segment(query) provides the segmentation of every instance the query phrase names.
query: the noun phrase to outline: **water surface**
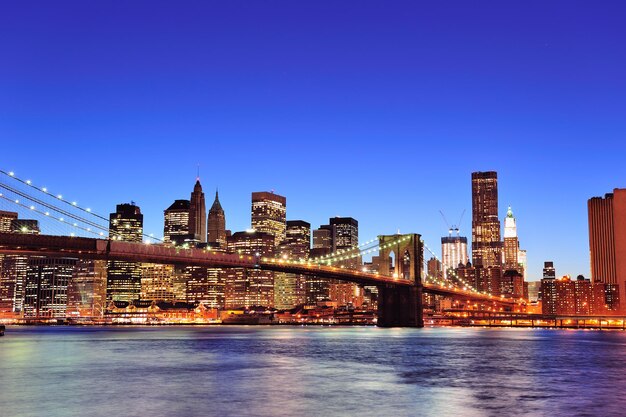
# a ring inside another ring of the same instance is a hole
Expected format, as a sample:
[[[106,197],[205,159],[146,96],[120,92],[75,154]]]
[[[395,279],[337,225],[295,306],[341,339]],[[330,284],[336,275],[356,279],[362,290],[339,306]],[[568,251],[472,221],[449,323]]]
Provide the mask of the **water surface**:
[[[8,327],[6,337],[0,338],[0,415],[4,417],[33,416],[153,416],[353,416],[504,416],[513,415],[620,416],[626,414],[626,333],[617,331],[589,331],[458,328],[412,329],[382,329],[370,327],[314,327],[210,326],[206,327]]]

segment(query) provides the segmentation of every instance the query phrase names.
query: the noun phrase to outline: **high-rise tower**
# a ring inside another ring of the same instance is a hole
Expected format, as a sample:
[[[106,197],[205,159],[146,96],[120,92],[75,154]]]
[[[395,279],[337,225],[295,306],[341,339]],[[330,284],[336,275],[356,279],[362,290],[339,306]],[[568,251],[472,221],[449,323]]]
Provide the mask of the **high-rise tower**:
[[[205,198],[199,178],[197,178],[190,200],[189,225],[189,230],[195,241],[203,243],[207,241],[206,224],[206,211]]]
[[[217,245],[222,248],[226,247],[227,240],[226,225],[225,213],[220,203],[219,198],[218,191],[216,191],[214,203],[209,211],[208,218],[208,242]]]
[[[516,221],[510,206],[509,205],[504,224],[504,266],[506,270],[518,270],[518,273],[520,268],[518,257],[519,247],[519,243],[517,234]]]
[[[254,230],[259,232],[268,233],[274,236],[275,240],[275,246],[278,246],[281,242],[285,240],[286,234],[286,198],[271,192],[252,192],[252,198],[251,223]]]
[[[588,202],[589,239],[591,262],[591,273],[593,282],[600,282],[608,284],[618,285],[622,306],[626,297],[626,189],[615,189],[613,193],[606,194],[604,198],[598,197],[591,198]]]
[[[125,301],[130,302],[140,298],[141,284],[141,264],[136,262],[116,261],[109,261],[107,277],[107,301]],[[138,243],[142,243],[143,231],[143,216],[139,207],[131,203],[117,205],[116,213],[110,213],[109,235],[111,239]]]
[[[498,218],[498,200],[497,173],[493,171],[487,172],[476,172],[472,173],[472,255],[474,266],[486,268],[500,266],[502,261],[501,254],[500,227],[500,222]]]
[[[168,207],[164,212],[164,243],[182,244],[189,240],[193,240],[193,235],[191,235],[189,227],[190,213],[190,200],[175,200],[173,204]]]

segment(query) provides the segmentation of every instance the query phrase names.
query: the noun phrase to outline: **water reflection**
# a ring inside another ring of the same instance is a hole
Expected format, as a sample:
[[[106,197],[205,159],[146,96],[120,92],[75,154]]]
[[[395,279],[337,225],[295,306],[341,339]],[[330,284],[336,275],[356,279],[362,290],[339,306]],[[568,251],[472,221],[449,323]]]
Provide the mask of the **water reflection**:
[[[157,416],[238,415],[242,416],[403,415],[621,415],[626,403],[622,392],[626,386],[623,375],[626,365],[626,333],[613,332],[495,329],[407,329],[287,327],[178,327],[152,328],[11,327],[0,341],[0,415],[5,416]]]

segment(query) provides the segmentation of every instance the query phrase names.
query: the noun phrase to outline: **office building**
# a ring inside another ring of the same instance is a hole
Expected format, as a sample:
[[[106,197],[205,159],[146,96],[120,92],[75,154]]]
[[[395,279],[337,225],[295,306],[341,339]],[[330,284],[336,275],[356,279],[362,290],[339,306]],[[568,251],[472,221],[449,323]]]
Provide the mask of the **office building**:
[[[208,242],[214,247],[226,248],[227,241],[227,237],[225,213],[219,200],[218,192],[216,190],[215,199],[212,206],[209,211],[208,218]]]
[[[472,173],[472,261],[475,267],[481,267],[485,268],[501,266],[501,252],[502,246],[500,238],[500,222],[498,218],[498,196],[497,173],[490,170],[490,172],[476,172]]]
[[[122,261],[109,261],[107,275],[107,302],[114,301],[120,301],[131,302],[140,298],[141,292],[141,263]],[[129,242],[141,243],[143,236],[143,217],[139,207],[132,203],[117,205],[116,212],[110,214],[109,227],[109,235],[111,239]]]
[[[274,246],[276,247],[286,238],[286,198],[272,192],[252,192],[251,223],[252,229],[258,232],[271,234],[275,238]]]
[[[67,295],[68,284],[73,275],[77,260],[70,258],[61,258],[31,257],[28,262],[28,266],[24,290],[24,297],[23,314],[25,318],[44,319],[65,319],[68,304]]]
[[[277,272],[274,279],[274,298],[275,308],[280,310],[291,309],[306,302],[306,275]],[[278,247],[277,254],[279,258],[291,260],[306,260],[310,257],[311,235],[311,227],[309,223],[299,220],[293,220],[286,223],[286,237],[283,243]]]
[[[442,263],[443,275],[446,279],[449,278],[450,271],[452,271],[459,267],[459,265],[466,265],[469,261],[467,249],[467,238],[459,236],[451,236],[441,237],[442,253]]]
[[[195,242],[203,243],[207,241],[206,216],[206,209],[205,198],[199,178],[197,178],[193,191],[190,198],[189,225],[189,229]]]
[[[164,212],[164,243],[169,244],[181,245],[186,242],[190,242],[194,240],[194,236],[190,231],[190,200],[175,200]]]
[[[591,198],[588,203],[589,242],[591,263],[591,281],[615,285],[619,293],[618,298],[626,300],[626,189],[614,189],[613,193],[606,194],[604,198],[600,197]]]
[[[176,301],[176,297],[174,289],[174,284],[175,274],[173,265],[168,265],[148,263],[143,263],[141,266],[141,300],[164,301]]]
[[[78,259],[72,277],[68,283],[67,296],[67,310],[66,314],[68,318],[92,318],[103,317],[106,307],[107,262],[100,260],[84,260]]]

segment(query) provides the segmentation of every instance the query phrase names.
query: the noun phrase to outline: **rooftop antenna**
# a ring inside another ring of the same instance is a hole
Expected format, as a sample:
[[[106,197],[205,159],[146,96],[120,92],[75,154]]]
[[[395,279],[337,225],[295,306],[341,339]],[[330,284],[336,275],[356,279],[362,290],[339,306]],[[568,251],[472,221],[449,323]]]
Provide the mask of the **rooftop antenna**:
[[[198,162],[197,167],[197,178],[196,178],[199,182],[200,176],[200,165]]]

